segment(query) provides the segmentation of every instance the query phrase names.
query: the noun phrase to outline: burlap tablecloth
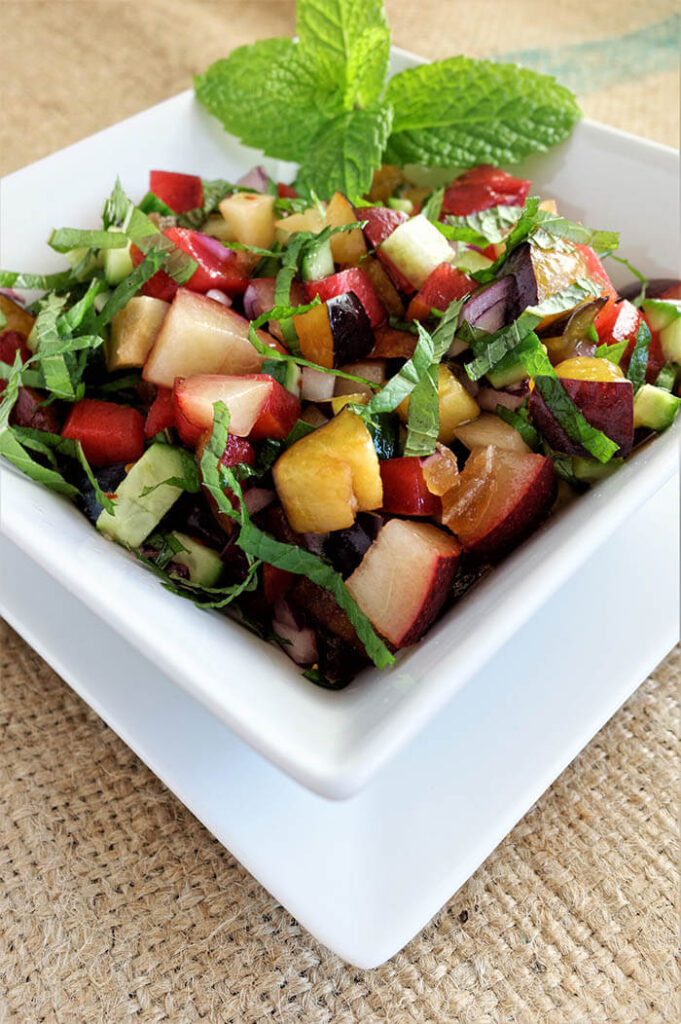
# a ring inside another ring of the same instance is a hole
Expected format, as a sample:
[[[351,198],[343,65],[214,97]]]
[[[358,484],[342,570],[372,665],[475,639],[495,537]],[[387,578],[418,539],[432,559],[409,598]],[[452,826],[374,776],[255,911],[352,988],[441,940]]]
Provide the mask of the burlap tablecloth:
[[[679,650],[668,657],[426,929],[389,963],[371,972],[354,970],[314,942],[11,629],[0,625],[0,1023],[101,1024],[139,1021],[327,1024],[432,1022],[554,1024],[665,1024],[681,1018],[673,954],[678,922],[677,830]],[[180,0],[6,0],[2,8],[0,159],[7,172],[186,88],[193,74],[237,44],[294,30],[292,2],[221,3]],[[540,0],[424,0],[414,3],[387,3],[395,43],[434,58],[461,51],[476,56],[507,54],[559,75],[578,91],[588,115],[671,145],[677,144],[679,16],[675,0],[578,0],[559,6]]]

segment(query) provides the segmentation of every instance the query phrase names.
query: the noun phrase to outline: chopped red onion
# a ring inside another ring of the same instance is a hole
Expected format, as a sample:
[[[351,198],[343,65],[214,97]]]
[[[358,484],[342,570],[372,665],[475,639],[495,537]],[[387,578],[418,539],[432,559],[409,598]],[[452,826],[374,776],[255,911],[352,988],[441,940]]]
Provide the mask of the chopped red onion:
[[[315,663],[318,657],[315,631],[309,627],[299,628],[291,626],[275,619],[272,624],[273,632],[286,642],[281,646],[284,651],[297,665],[307,665]]]
[[[301,397],[303,400],[316,402],[329,400],[333,397],[335,388],[335,376],[331,374],[309,367],[303,367],[301,378]]]
[[[263,166],[255,166],[239,179],[235,184],[241,188],[250,189],[260,193],[266,193],[268,186],[268,176]]]

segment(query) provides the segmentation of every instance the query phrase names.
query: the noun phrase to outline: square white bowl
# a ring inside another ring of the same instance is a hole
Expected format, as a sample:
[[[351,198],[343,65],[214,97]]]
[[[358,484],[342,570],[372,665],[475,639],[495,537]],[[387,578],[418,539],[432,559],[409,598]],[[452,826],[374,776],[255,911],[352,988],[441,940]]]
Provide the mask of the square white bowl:
[[[553,519],[451,610],[419,645],[401,655],[396,667],[383,673],[367,669],[343,692],[324,691],[304,680],[286,656],[218,614],[204,612],[164,591],[152,576],[121,549],[103,540],[71,504],[0,464],[0,530],[255,749],[311,790],[331,798],[346,798],[364,787],[422,728],[604,542],[613,530],[679,471],[679,424],[631,458],[623,468]],[[149,169],[161,167],[233,180],[262,157],[227,135],[186,92],[5,178],[0,195],[2,265],[18,269],[50,271],[58,260],[44,245],[52,227],[85,227],[97,224],[103,201],[118,174],[127,192],[140,197],[146,189]],[[579,124],[568,141],[546,155],[534,157],[521,168],[540,194],[554,196],[565,214],[596,227],[620,229],[622,253],[650,276],[674,276],[678,263],[676,232],[669,227],[678,224],[678,157],[669,149],[587,121]],[[418,62],[412,57],[395,52],[394,71]],[[284,178],[289,166],[265,160],[270,174]],[[624,275],[617,265],[616,282]]]

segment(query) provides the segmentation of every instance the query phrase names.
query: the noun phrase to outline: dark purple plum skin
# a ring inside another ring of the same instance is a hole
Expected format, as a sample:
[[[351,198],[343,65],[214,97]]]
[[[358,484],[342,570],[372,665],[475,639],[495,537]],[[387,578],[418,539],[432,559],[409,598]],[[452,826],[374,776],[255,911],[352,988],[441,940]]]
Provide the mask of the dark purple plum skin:
[[[363,358],[373,349],[375,342],[369,318],[361,302],[352,291],[331,298],[326,301],[330,328],[333,341],[333,361],[336,368]]]
[[[625,457],[631,450],[634,438],[633,411],[633,384],[629,381],[592,381],[563,379],[562,383],[569,396],[591,425],[601,431],[619,446],[618,457]],[[589,452],[581,445],[571,439],[557,421],[536,388],[530,396],[529,410],[531,419],[540,431],[551,448],[555,451],[574,456],[589,457]]]

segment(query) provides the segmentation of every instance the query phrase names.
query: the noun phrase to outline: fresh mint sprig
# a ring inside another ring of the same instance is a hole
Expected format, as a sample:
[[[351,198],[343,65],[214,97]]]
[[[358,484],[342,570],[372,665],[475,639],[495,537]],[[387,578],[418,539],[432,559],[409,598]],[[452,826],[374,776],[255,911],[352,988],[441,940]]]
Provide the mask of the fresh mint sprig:
[[[550,77],[512,65],[456,57],[400,72],[387,82],[390,38],[382,0],[297,0],[297,39],[269,39],[238,48],[194,79],[197,98],[234,136],[272,156],[300,164],[298,188],[327,198],[337,189],[349,195],[361,195],[369,189],[373,171],[385,160],[404,166],[408,163],[465,168],[482,162],[515,163],[533,152],[545,150],[564,139],[581,115],[573,94]]]

